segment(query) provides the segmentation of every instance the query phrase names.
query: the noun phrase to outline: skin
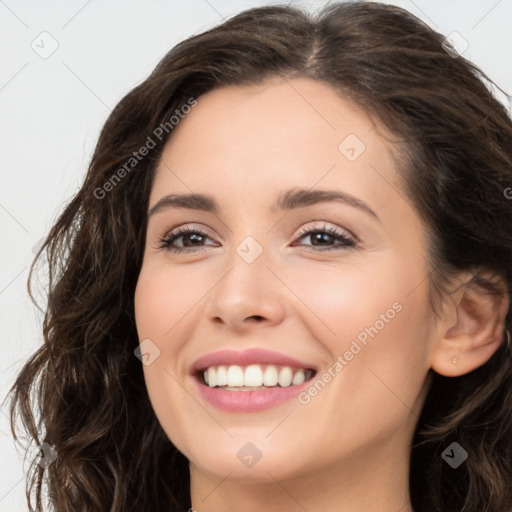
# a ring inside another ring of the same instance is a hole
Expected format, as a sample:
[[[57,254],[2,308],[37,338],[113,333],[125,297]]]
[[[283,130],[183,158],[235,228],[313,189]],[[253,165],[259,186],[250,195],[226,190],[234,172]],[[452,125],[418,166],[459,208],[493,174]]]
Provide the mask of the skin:
[[[212,195],[221,207],[217,214],[181,208],[164,209],[149,218],[144,259],[135,294],[136,321],[140,340],[150,339],[161,352],[143,371],[152,406],[167,436],[190,461],[192,507],[201,512],[241,509],[247,512],[278,511],[411,512],[408,484],[411,440],[430,383],[431,369],[448,376],[462,375],[483,364],[500,345],[507,304],[463,285],[450,297],[440,318],[432,316],[428,299],[427,230],[404,194],[391,153],[395,149],[378,134],[386,133],[353,104],[323,83],[303,78],[290,80],[273,79],[256,86],[219,88],[199,98],[198,104],[174,130],[159,163],[149,201],[150,209],[166,194],[195,192]],[[373,325],[397,301],[402,308],[307,405],[294,399],[264,411],[245,413],[220,411],[201,399],[188,370],[198,357],[223,349],[267,348],[313,363],[323,375],[366,327]],[[285,212],[272,212],[270,207],[279,192],[297,187],[343,191],[357,197],[377,212],[378,220],[361,209],[337,202],[324,202]],[[194,247],[186,236],[173,244],[193,252],[171,253],[157,247],[170,231],[185,225],[203,230],[209,235]],[[301,228],[322,230],[325,225],[356,238],[356,247],[343,247],[332,237],[315,245],[311,236],[300,237]],[[355,134],[367,147],[356,160],[350,161],[337,147],[350,134]],[[247,236],[252,236],[264,251],[253,263],[247,263],[235,250]],[[249,441],[263,454],[252,468],[241,463],[236,453]],[[472,276],[460,274],[459,285]]]

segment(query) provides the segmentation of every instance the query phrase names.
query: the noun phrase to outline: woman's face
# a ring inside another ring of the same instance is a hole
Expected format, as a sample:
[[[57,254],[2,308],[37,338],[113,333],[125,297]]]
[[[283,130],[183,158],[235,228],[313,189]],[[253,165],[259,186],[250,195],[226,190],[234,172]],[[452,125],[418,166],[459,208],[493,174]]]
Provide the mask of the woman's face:
[[[175,129],[163,153],[150,196],[149,210],[158,205],[149,217],[144,259],[135,294],[136,321],[144,359],[144,374],[152,406],[167,436],[190,461],[192,474],[263,482],[303,476],[335,468],[354,476],[363,467],[384,461],[405,472],[413,432],[428,386],[430,331],[425,229],[403,192],[388,143],[377,134],[377,129],[360,110],[322,83],[306,79],[268,80],[258,86],[221,88],[204,95]],[[209,368],[210,384],[229,375],[231,390],[207,386],[195,370]],[[207,201],[163,201],[167,195],[207,195]],[[302,380],[301,369],[317,371],[310,381],[287,387],[291,377]],[[243,382],[257,386],[264,377],[269,387],[258,391],[238,389]],[[194,231],[171,240],[178,228]],[[277,375],[283,385],[271,387]],[[275,353],[246,352],[252,348]],[[231,358],[219,351],[235,351]],[[336,192],[342,199],[328,198]]]

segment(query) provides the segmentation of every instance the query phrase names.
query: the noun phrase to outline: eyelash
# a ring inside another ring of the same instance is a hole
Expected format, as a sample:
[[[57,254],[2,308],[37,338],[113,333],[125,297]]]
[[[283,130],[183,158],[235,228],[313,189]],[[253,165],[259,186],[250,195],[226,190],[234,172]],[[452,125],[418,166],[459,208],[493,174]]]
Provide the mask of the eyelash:
[[[171,245],[174,241],[188,234],[197,234],[203,237],[209,238],[208,234],[201,230],[196,228],[182,227],[184,228],[178,228],[175,232],[169,233],[167,237],[160,238],[158,248],[169,252],[178,253],[187,252],[192,253],[199,252],[200,250],[187,248],[173,247]],[[341,241],[341,246],[329,248],[320,248],[315,250],[322,252],[342,249],[353,248],[357,246],[355,240],[334,228],[329,228],[324,225],[324,229],[305,229],[301,231],[298,238],[301,239],[314,234],[326,234],[330,235],[339,241]],[[316,247],[311,245],[310,247]]]

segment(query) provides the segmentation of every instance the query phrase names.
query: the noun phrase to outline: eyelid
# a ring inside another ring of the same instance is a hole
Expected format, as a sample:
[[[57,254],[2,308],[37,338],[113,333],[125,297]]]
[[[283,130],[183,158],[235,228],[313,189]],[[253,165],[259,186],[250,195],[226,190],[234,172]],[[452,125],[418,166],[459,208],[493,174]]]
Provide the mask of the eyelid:
[[[355,249],[359,247],[359,239],[348,230],[335,225],[329,226],[327,222],[322,220],[322,226],[311,226],[311,222],[320,222],[318,221],[311,221],[303,226],[298,234],[293,235],[292,247],[307,247],[315,252],[323,252],[334,251],[344,249]],[[218,246],[216,236],[212,236],[208,233],[209,229],[205,229],[189,224],[183,224],[168,230],[164,236],[159,238],[159,245],[154,248],[165,251],[165,252],[193,254],[204,251],[207,246]],[[195,233],[214,242],[214,244],[204,244],[195,248],[190,248],[173,247],[171,244],[175,241],[191,233]],[[299,243],[316,233],[326,233],[337,240],[330,246],[326,247],[304,244]]]
[[[168,240],[172,238],[178,239],[190,232],[196,232],[208,238],[216,243],[217,237],[210,234],[210,230],[208,228],[200,227],[194,224],[186,223],[187,224],[182,224],[167,230],[163,236],[158,236],[158,244],[153,248],[157,249],[162,249],[166,250],[165,243]],[[193,250],[187,252],[195,252]],[[187,253],[186,249],[183,250]]]
[[[314,230],[331,229],[335,229],[341,231],[359,243],[360,239],[352,231],[323,220],[312,220],[302,226],[298,232],[292,237],[295,238],[300,237],[308,231]],[[211,229],[197,223],[185,223],[166,230],[166,231],[162,238],[168,238],[171,234],[177,230],[189,229],[192,230],[196,229],[204,232],[211,238],[220,238],[219,242],[224,240],[216,234],[214,235]],[[324,224],[320,227],[310,225],[312,224],[320,222]]]
[[[309,222],[305,225],[301,227],[297,237],[299,237],[308,232],[311,231],[335,230],[340,232],[345,235],[349,238],[353,239],[355,243],[359,243],[360,241],[358,237],[349,230],[345,228],[339,226],[322,220],[315,220]],[[320,227],[309,225],[312,223],[317,223],[320,222],[324,224]]]
[[[176,234],[177,231],[190,230],[196,230],[202,232],[208,236],[209,238],[214,239],[219,241],[223,241],[221,236],[220,236],[215,232],[211,229],[199,223],[192,222],[188,223],[179,224],[171,228],[166,230],[161,238],[169,238],[172,234]]]

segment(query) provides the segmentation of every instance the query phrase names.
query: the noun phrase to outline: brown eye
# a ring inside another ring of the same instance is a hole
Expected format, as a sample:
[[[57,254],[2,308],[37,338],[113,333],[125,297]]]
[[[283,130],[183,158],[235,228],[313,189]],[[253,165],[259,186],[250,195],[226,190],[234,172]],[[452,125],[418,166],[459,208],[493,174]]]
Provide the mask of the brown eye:
[[[309,238],[311,242],[311,247],[319,248],[320,251],[325,250],[331,250],[355,247],[356,243],[353,238],[344,233],[333,228],[327,228],[325,225],[323,229],[307,229],[301,232],[299,239],[304,240]],[[336,241],[338,244],[330,248]]]
[[[189,228],[179,228],[160,240],[160,244],[157,248],[177,253],[185,251],[188,252],[197,252],[193,247],[202,247],[205,239],[210,238],[207,234],[196,228],[193,229]],[[182,247],[173,245],[176,241],[182,239]]]

